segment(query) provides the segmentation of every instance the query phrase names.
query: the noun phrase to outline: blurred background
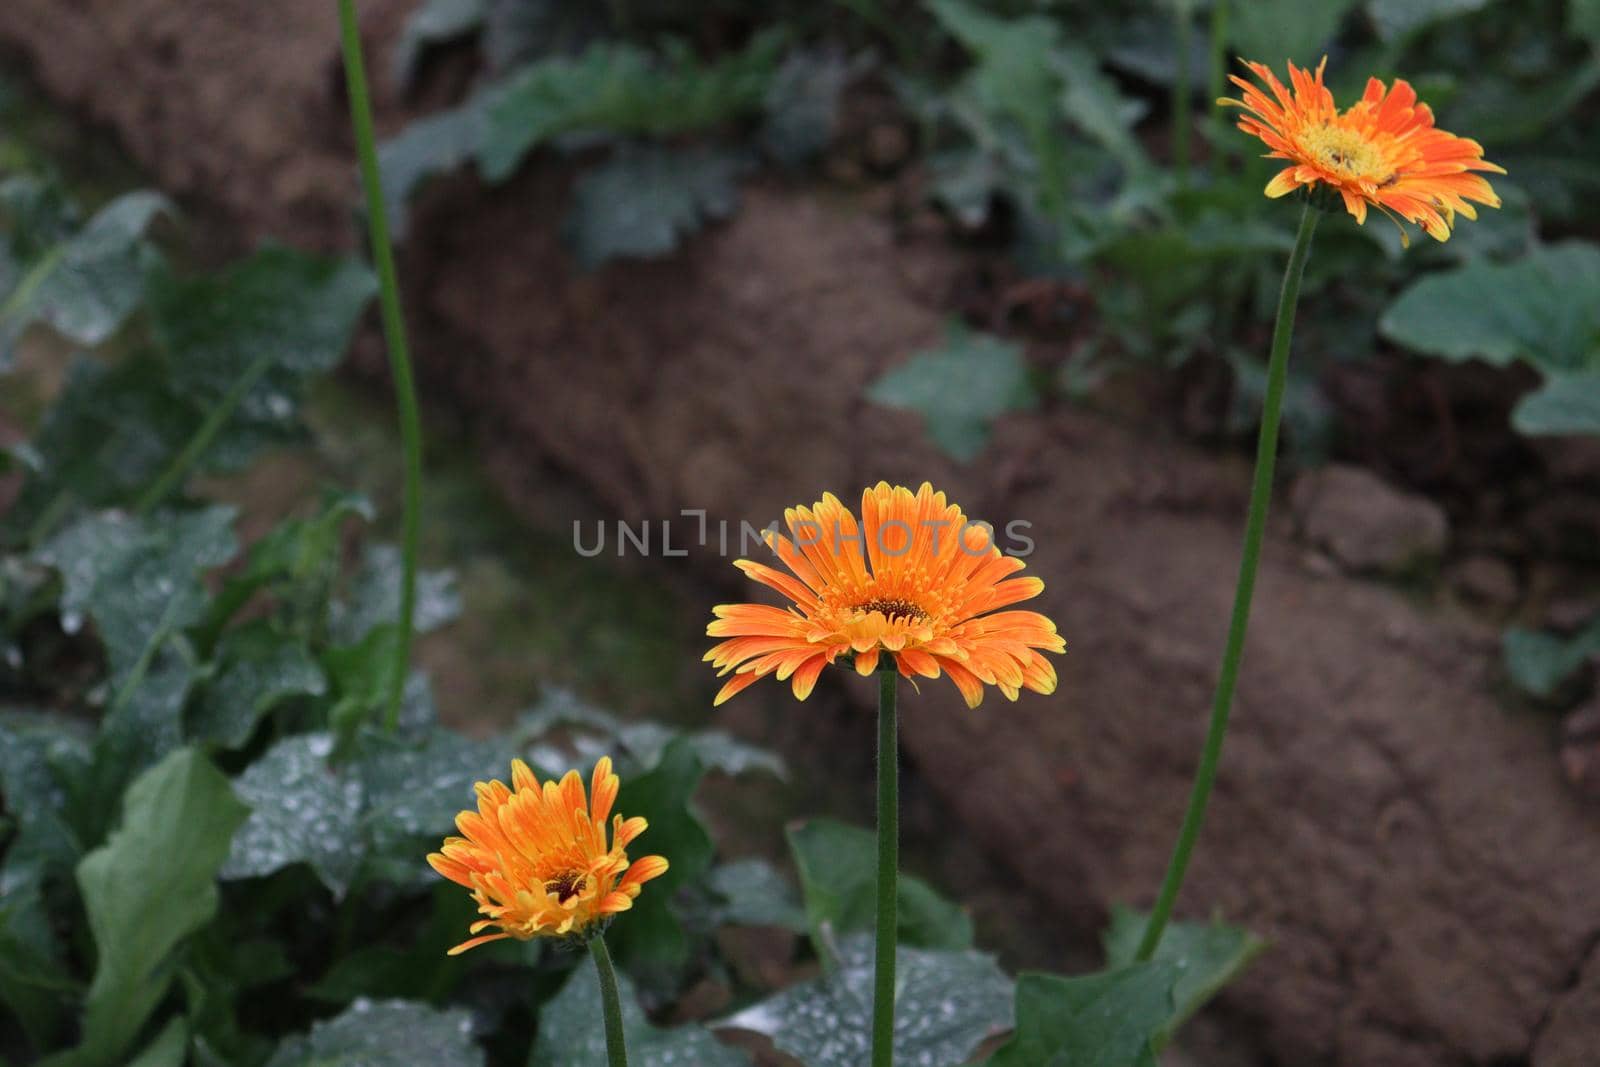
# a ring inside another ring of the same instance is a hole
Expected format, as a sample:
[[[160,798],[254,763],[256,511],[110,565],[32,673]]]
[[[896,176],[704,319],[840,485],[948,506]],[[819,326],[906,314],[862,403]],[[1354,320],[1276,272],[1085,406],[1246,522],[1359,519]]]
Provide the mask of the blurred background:
[[[763,525],[830,490],[850,502],[875,481],[932,482],[981,519],[1032,524],[1029,564],[1068,643],[1059,692],[967,710],[943,681],[904,699],[906,866],[962,903],[1009,970],[1093,968],[1109,908],[1152,900],[1193,773],[1232,587],[1271,317],[1299,208],[1260,195],[1275,168],[1212,102],[1233,57],[1316,65],[1344,104],[1373,76],[1409,78],[1445,128],[1483,143],[1504,207],[1461,222],[1448,244],[1331,214],[1319,229],[1300,306],[1278,494],[1224,774],[1179,912],[1243,924],[1271,946],[1169,1052],[1172,1064],[1586,1067],[1600,1048],[1600,525],[1600,4],[1592,0],[1229,0],[1221,24],[1211,4],[852,0],[801,4],[703,0],[371,0],[360,6],[427,427],[423,599],[441,622],[417,646],[443,722],[476,737],[507,729],[527,707],[565,698],[682,729],[718,728],[784,758],[786,779],[713,773],[699,803],[721,854],[784,860],[784,823],[804,812],[871,824],[872,683],[832,671],[804,705],[779,684],[758,685],[714,712],[703,628],[714,603],[754,598],[715,541],[718,523]],[[363,237],[333,6],[328,0],[8,0],[0,9],[0,171],[42,183],[86,217],[129,189],[157,189],[176,206],[149,219],[149,236],[186,269],[210,269],[267,244],[359,255]],[[202,493],[241,508],[240,540],[316,511],[327,484],[366,493],[381,536],[397,529],[400,472],[381,340],[370,310],[342,371],[310,388],[301,433],[239,473],[208,475]],[[0,397],[0,444],[34,439],[82,337],[19,320],[28,213],[11,198],[0,320],[16,362]],[[6,703],[70,704],[74,681],[19,670],[33,631],[7,633]],[[0,477],[12,528],[44,521],[18,466]],[[792,947],[743,946],[757,983],[782,984]],[[648,551],[619,538],[617,523],[653,530]]]

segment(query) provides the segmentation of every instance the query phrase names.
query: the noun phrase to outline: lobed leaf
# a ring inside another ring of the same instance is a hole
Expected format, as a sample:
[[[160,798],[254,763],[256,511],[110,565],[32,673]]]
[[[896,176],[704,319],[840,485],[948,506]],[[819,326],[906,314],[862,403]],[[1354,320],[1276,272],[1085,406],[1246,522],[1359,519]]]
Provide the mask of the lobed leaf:
[[[485,1053],[474,1041],[472,1017],[463,1009],[437,1010],[422,1002],[395,1000],[370,1000],[362,997],[333,1019],[314,1024],[308,1035],[289,1039],[281,1045],[265,1067],[415,1067],[422,1064],[450,1065],[454,1067],[484,1067]]]
[[[1177,975],[1172,993],[1176,1007],[1158,1042],[1164,1042],[1215,993],[1238,976],[1267,947],[1267,943],[1242,928],[1216,922],[1210,923],[1170,922],[1153,957],[1155,961],[1172,963]],[[1111,923],[1102,936],[1109,965],[1114,968],[1133,963],[1149,916],[1122,906],[1113,909]]]
[[[674,251],[685,237],[733,213],[738,203],[737,177],[749,167],[749,159],[740,152],[710,148],[672,149],[654,145],[624,145],[610,161],[581,175],[576,185],[572,212],[567,221],[567,236],[581,265],[590,270],[614,258],[658,258]]]
[[[799,874],[809,931],[820,952],[834,936],[872,930],[875,924],[877,870],[875,833],[826,819],[812,819],[789,828],[785,833]],[[905,946],[956,950],[971,947],[973,940],[972,920],[959,905],[942,897],[922,879],[902,873],[898,882],[898,942]]]
[[[1030,408],[1036,403],[1021,345],[952,324],[941,347],[920,352],[874,381],[867,389],[868,398],[881,405],[918,412],[924,417],[926,429],[936,444],[951,457],[964,462],[975,458],[987,443],[990,424],[1005,412]]]
[[[990,956],[970,951],[951,952],[901,948],[897,955],[894,1045],[895,1061],[925,1067],[949,1067],[966,1062],[981,1042],[1010,1025],[1012,985]],[[820,979],[794,986],[719,1022],[719,1026],[753,1031],[770,1037],[776,1047],[811,1067],[857,1067],[869,1061],[874,971],[873,938],[861,934],[841,944],[836,967]],[[1044,1062],[1027,1060],[1029,1067]]]
[[[33,322],[44,322],[65,338],[86,346],[97,346],[110,339],[143,299],[146,275],[160,257],[142,237],[154,219],[171,205],[157,193],[141,191],[125,194],[110,202],[79,228],[72,229],[63,212],[43,234],[37,216],[32,230],[4,241],[11,285],[0,275],[0,370],[9,361],[14,340]],[[5,198],[14,205],[23,198],[35,201],[35,211],[44,210],[45,192],[14,188]],[[7,183],[35,184],[32,179],[20,178]]]
[[[1176,965],[1169,961],[1150,961],[1071,978],[1045,974],[1022,974],[1016,983],[1015,1034],[989,1061],[989,1067],[1156,1067],[1155,1048],[1174,1016],[1173,989],[1180,975]]]
[[[529,1067],[606,1067],[608,1060],[602,1017],[602,1002],[598,979],[593,965],[581,961],[556,995],[541,1010],[537,1038],[529,1060]],[[617,975],[629,1064],[642,1067],[739,1067],[751,1063],[746,1053],[719,1043],[707,1029],[691,1024],[665,1029],[650,1025],[638,1003],[633,985],[624,974]]]

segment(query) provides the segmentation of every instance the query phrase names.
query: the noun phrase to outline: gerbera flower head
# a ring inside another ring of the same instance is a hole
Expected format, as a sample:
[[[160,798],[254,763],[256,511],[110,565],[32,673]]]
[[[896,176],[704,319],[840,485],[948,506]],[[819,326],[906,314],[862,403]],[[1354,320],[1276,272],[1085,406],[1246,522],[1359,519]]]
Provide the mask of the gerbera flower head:
[[[1364,223],[1369,206],[1383,212],[1398,224],[1400,219],[1416,224],[1438,241],[1448,240],[1457,214],[1476,219],[1472,201],[1498,209],[1501,200],[1478,171],[1505,173],[1504,169],[1483,159],[1481,144],[1437,128],[1429,105],[1419,102],[1412,85],[1400,78],[1388,87],[1376,78],[1369,78],[1363,97],[1343,112],[1336,108],[1332,94],[1323,84],[1326,57],[1313,72],[1288,64],[1292,89],[1286,87],[1265,64],[1245,62],[1271,93],[1236,75],[1229,79],[1242,89],[1242,99],[1222,98],[1218,104],[1242,108],[1239,129],[1258,137],[1270,150],[1266,157],[1290,161],[1265,188],[1266,195],[1276,198],[1300,188],[1335,191],[1357,223]]]
[[[460,812],[455,823],[462,836],[450,836],[427,861],[441,875],[471,890],[483,918],[470,926],[473,937],[449,950],[450,956],[487,942],[507,938],[526,940],[539,936],[584,938],[598,931],[617,913],[630,909],[643,883],[666,872],[668,860],[652,855],[630,862],[625,847],[648,827],[645,818],[610,813],[621,785],[608,756],[595,764],[588,796],[577,770],[570,771],[559,781],[540,782],[521,759],[512,761],[512,788],[498,780],[476,783],[478,810]],[[609,845],[607,819],[611,820]]]
[[[823,668],[842,656],[851,657],[859,674],[893,668],[906,677],[948,675],[972,708],[982,701],[985,685],[993,685],[1013,701],[1024,687],[1047,695],[1057,687],[1056,671],[1040,650],[1061,653],[1065,646],[1052,621],[1035,611],[997,610],[1038,595],[1044,587],[1040,579],[1009,577],[1025,567],[1021,559],[1001,554],[987,525],[969,522],[960,508],[924,482],[917,493],[882,482],[862,493],[860,521],[830,493],[811,508],[797,507],[784,512],[791,539],[769,529],[764,537],[788,572],[748,560],[734,562],[747,576],[778,591],[792,602],[785,608],[761,604],[718,605],[706,633],[724,639],[703,657],[730,678],[716,698],[718,705],[768,674],[791,682],[796,698],[806,700]]]

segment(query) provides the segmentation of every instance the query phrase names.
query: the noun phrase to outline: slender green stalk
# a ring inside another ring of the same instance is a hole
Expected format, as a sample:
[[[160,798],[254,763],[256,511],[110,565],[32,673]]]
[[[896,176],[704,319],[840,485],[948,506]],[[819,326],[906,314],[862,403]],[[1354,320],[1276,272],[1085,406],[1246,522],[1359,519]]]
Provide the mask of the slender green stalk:
[[[155,482],[150,485],[137,501],[135,506],[137,513],[146,514],[160,504],[180,485],[195,463],[206,451],[249,392],[272,365],[274,353],[266,349],[251,362],[212,408],[200,426]]]
[[[371,109],[353,0],[339,0],[342,46],[350,109],[366,202],[372,256],[379,275],[383,329],[395,391],[404,458],[404,489],[402,546],[402,584],[398,620],[398,646],[386,697],[385,726],[390,731],[396,729],[413,636],[421,487],[421,429],[394,258],[377,161]]]
[[[897,670],[892,665],[880,670],[877,819],[878,841],[877,898],[875,936],[875,972],[871,1067],[891,1067],[893,1060],[897,934],[898,930],[897,901],[899,819],[898,801]]]
[[[1229,14],[1229,0],[1213,0],[1209,25],[1208,120],[1210,150],[1213,156],[1220,151],[1225,127],[1222,110],[1215,102],[1225,93],[1227,58],[1227,41]]]
[[[1193,21],[1190,0],[1173,0],[1176,23],[1177,57],[1175,77],[1172,92],[1172,149],[1177,180],[1180,187],[1188,185],[1190,156],[1191,110],[1191,77],[1192,27]]]
[[[607,1047],[608,1067],[628,1067],[618,982],[610,955],[602,934],[596,933],[587,941],[595,963],[600,985]]]
[[[1309,201],[1304,207],[1295,244],[1284,275],[1271,350],[1243,548],[1230,624],[1214,698],[1210,723],[1183,823],[1162,885],[1136,954],[1137,960],[1149,960],[1156,951],[1180,891],[1204,817],[1220,761],[1241,660],[1274,475],[1282,399],[1284,393],[1298,294],[1313,235],[1321,213]]]

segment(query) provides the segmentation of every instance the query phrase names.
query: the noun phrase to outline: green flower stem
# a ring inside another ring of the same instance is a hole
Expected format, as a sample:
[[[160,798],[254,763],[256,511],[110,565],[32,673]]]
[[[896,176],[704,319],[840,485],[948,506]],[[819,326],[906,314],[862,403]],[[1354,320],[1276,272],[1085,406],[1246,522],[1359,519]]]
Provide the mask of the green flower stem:
[[[1211,719],[1183,823],[1161,889],[1136,954],[1138,960],[1150,960],[1157,949],[1183,883],[1218,770],[1243,649],[1268,508],[1272,491],[1280,418],[1299,289],[1320,211],[1307,201],[1283,280],[1272,344],[1245,535],[1233,609],[1211,713]]]
[[[1177,181],[1180,188],[1188,184],[1190,156],[1191,108],[1191,80],[1190,61],[1192,49],[1192,29],[1193,19],[1190,0],[1173,0],[1176,23],[1177,53],[1176,73],[1172,91],[1172,148]]]
[[[602,934],[596,933],[587,941],[596,966],[601,991],[608,1060],[608,1067],[627,1067],[627,1057],[618,982],[610,955]]]
[[[1210,138],[1210,149],[1214,157],[1220,148],[1225,127],[1222,110],[1215,102],[1225,93],[1227,59],[1226,55],[1229,14],[1229,0],[1213,0],[1209,28],[1209,50],[1208,99]]]
[[[421,486],[421,428],[395,266],[376,155],[372,115],[353,0],[339,0],[342,46],[350,109],[366,202],[371,251],[379,276],[383,329],[395,391],[404,457],[404,486],[402,552],[403,567],[399,614],[397,621],[399,642],[386,697],[384,725],[390,731],[396,730],[413,637]]]
[[[880,670],[877,819],[878,843],[877,900],[875,935],[875,971],[871,1067],[891,1067],[893,1059],[894,1015],[896,977],[898,844],[899,830],[898,789],[897,690],[898,672],[892,664]]]
[[[154,483],[149,486],[134,505],[138,514],[147,514],[164,501],[182,482],[193,466],[206,451],[249,392],[272,365],[274,353],[266,349],[250,363],[208,413],[201,425]]]

